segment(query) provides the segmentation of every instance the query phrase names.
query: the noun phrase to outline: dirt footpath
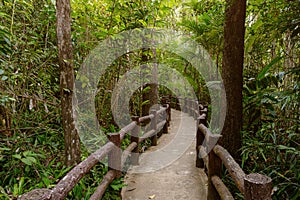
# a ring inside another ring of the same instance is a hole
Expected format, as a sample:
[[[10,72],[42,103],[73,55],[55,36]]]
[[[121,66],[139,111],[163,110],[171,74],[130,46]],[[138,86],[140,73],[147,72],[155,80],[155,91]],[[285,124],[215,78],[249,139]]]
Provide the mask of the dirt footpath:
[[[150,199],[159,200],[205,200],[207,192],[207,178],[203,170],[195,167],[195,159],[196,155],[195,148],[195,133],[196,128],[194,120],[186,114],[182,114],[180,111],[172,110],[172,119],[168,134],[164,134],[158,141],[158,145],[150,148],[140,157],[140,165],[131,167],[125,178],[125,183],[127,186],[123,188],[122,193],[123,200],[146,200]]]

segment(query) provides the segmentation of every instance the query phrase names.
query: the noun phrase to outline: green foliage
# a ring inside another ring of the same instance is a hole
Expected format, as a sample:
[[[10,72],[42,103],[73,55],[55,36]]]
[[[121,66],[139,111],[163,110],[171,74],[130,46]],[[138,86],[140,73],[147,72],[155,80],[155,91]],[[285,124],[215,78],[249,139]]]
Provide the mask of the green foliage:
[[[262,80],[267,74],[267,73],[273,66],[274,65],[280,61],[281,59],[281,57],[277,57],[271,61],[268,65],[264,67],[262,71],[258,74],[257,78],[258,80]],[[276,82],[275,83],[276,85]]]
[[[57,62],[55,0],[2,0],[0,14],[0,131],[0,199],[9,199],[36,188],[52,188],[70,169],[63,166],[63,138],[61,124],[60,107],[59,71]],[[274,0],[250,0],[248,4],[245,53],[244,115],[242,165],[247,172],[260,172],[272,177],[275,188],[274,199],[297,199],[300,194],[299,189],[299,155],[299,104],[300,100],[299,37],[300,25],[298,1]],[[108,0],[91,1],[85,0],[72,0],[72,43],[74,50],[75,71],[79,68],[88,53],[102,40],[122,31],[134,28],[151,27],[160,27],[185,30],[209,52],[219,67],[222,60],[224,15],[225,11],[224,1],[219,0],[207,1],[192,0],[186,3],[175,0],[150,1]],[[154,57],[152,50],[146,51],[141,50],[123,55],[109,67],[99,82],[99,92],[96,97],[97,118],[106,133],[117,131],[111,112],[111,97],[114,87],[127,71],[137,66],[151,62]],[[155,60],[176,70],[183,75],[193,87],[202,103],[210,103],[210,98],[205,82],[192,66],[177,55],[157,49]],[[67,199],[88,199],[95,190],[108,168],[101,163],[92,169],[90,173],[82,179],[69,195]],[[140,116],[143,105],[149,104],[149,100],[143,100],[142,95],[149,91],[150,87],[145,86],[137,90],[130,99],[131,114]],[[120,178],[113,182],[104,195],[103,199],[118,199],[120,189],[123,185]],[[163,86],[158,89],[161,96],[173,93]],[[122,144],[123,149],[129,144],[130,139],[127,135]],[[178,81],[172,80],[174,86],[180,88]],[[83,159],[90,154],[84,149]],[[91,143],[99,142],[97,136]],[[236,192],[236,199],[242,196]],[[144,73],[152,71],[145,68]],[[143,145],[149,145],[148,139]],[[140,58],[147,56],[147,61]]]
[[[3,56],[7,56],[11,51],[10,47],[11,45],[9,38],[10,35],[8,31],[4,29],[6,28],[2,26],[0,26],[0,49],[1,57]],[[3,62],[2,58],[0,61]],[[0,14],[1,16],[1,12]]]
[[[299,104],[294,102],[299,102],[299,87],[296,87],[299,83],[299,75],[295,74],[295,70],[289,73],[296,80],[295,87],[285,87],[284,91],[281,88],[285,79],[287,79],[289,72],[282,72],[276,73],[272,72],[268,73],[267,72],[277,59],[275,59],[263,69],[256,78],[246,82],[245,86],[244,105],[244,122],[242,160],[242,166],[249,172],[261,172],[271,177],[275,186],[274,199],[296,199],[299,195],[300,191],[299,162],[300,155],[299,146],[300,142],[299,137],[299,128],[300,120],[298,114],[294,111],[299,109]]]
[[[27,191],[37,188],[52,188],[57,182],[69,169],[65,169],[59,160],[60,158],[54,155],[58,155],[61,150],[61,145],[58,144],[62,141],[55,135],[58,133],[48,131],[47,135],[41,135],[38,133],[42,130],[39,129],[31,135],[22,134],[18,135],[17,134],[13,137],[7,138],[1,138],[0,149],[1,153],[0,162],[2,169],[0,173],[1,179],[2,194],[15,197]],[[47,140],[45,140],[45,136],[46,136]]]
[[[167,66],[174,69],[178,72],[179,72],[182,77],[184,77],[193,88],[197,97],[203,105],[204,104],[209,104],[210,100],[209,92],[204,79],[200,73],[189,63],[178,55],[175,55],[169,52],[163,52],[161,57],[159,61],[163,65]],[[173,85],[173,87],[178,88],[178,92],[181,94],[185,94],[187,91],[182,87],[182,83],[175,78],[173,78],[171,83],[167,83]],[[160,92],[159,92],[161,96],[172,94],[173,91],[165,90],[167,89],[162,86],[159,87]],[[161,70],[160,74],[163,78],[165,73]],[[169,74],[166,78],[166,80],[170,79]]]
[[[192,10],[192,16],[188,15],[181,20],[183,20],[181,24],[186,30],[193,33],[195,40],[205,48],[216,61],[216,64],[219,65],[220,60],[223,48],[223,41],[224,37],[223,28],[225,12],[225,6],[224,1],[216,0],[207,2],[203,1],[197,1],[193,0],[187,3],[186,2],[186,7]]]
[[[59,73],[57,61],[55,1],[51,0],[33,1],[5,0],[0,2],[1,6],[6,9],[0,11],[0,66],[1,92],[0,96],[1,110],[5,111],[5,122],[7,126],[0,138],[1,157],[1,197],[11,198],[36,188],[52,188],[57,182],[69,169],[62,166],[63,156],[63,139],[61,126],[60,109]],[[72,42],[74,50],[74,57],[75,71],[79,68],[85,57],[100,41],[121,31],[137,27],[156,26],[162,26],[166,24],[162,17],[171,15],[172,11],[169,7],[174,5],[176,1],[151,1],[147,2],[117,1],[108,1],[104,0],[98,1],[72,0]],[[116,82],[127,70],[141,62],[139,56],[141,52],[134,52],[129,62],[126,54],[117,61],[113,65],[101,79],[99,86],[101,94],[95,99],[98,111],[97,115],[108,133],[117,131],[110,113],[110,105],[111,92]],[[68,198],[88,199],[101,180],[107,169],[100,165],[82,180],[74,189]],[[122,179],[114,181],[105,194],[103,199],[118,199],[119,191],[122,186]],[[123,146],[129,143],[129,138],[125,138]],[[88,153],[82,156],[87,157]]]
[[[267,0],[269,1],[249,1],[248,6],[248,15],[247,20],[245,65],[244,104],[244,117],[242,163],[245,169],[249,172],[260,172],[270,176],[273,180],[274,190],[274,199],[297,199],[300,193],[299,160],[299,99],[299,62],[295,55],[299,54],[299,29],[296,24],[299,24],[299,16],[296,10],[299,10],[299,2],[279,0],[281,1]]]
[[[98,186],[101,182],[108,169],[103,163],[99,163],[91,169],[89,173],[85,175],[73,189],[69,194],[66,199],[74,200],[82,200],[82,199],[86,200],[90,199],[91,196],[95,191]],[[119,193],[120,189],[124,186],[122,177],[118,179],[115,179],[110,185],[104,194],[102,198],[102,199],[106,200],[115,199],[117,200],[121,198]]]
[[[55,21],[56,21],[54,4],[50,0],[36,1],[5,0],[0,3],[1,7],[5,8],[5,15],[0,14],[1,18],[1,23],[4,27],[1,26],[0,37],[1,48],[0,57],[1,60],[0,65],[1,78],[0,89],[0,107],[1,111],[0,136],[0,147],[1,155],[0,160],[1,170],[0,174],[1,197],[12,198],[36,188],[52,188],[63,175],[69,170],[64,167],[62,163],[63,159],[63,138],[61,125],[59,99],[59,71],[57,67]]]

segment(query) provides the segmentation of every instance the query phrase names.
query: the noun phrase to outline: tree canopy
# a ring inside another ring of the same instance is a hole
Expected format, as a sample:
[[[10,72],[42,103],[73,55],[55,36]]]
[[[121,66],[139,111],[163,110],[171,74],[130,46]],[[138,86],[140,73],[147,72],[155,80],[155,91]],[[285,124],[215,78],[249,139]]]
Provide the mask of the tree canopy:
[[[64,50],[69,53],[70,65],[75,77],[82,64],[92,50],[102,41],[125,31],[140,28],[164,28],[187,35],[201,45],[208,53],[223,77],[232,63],[227,63],[225,69],[222,65],[228,43],[224,42],[224,37],[228,36],[224,28],[233,21],[225,22],[228,2],[223,0],[188,0],[184,1],[174,0],[71,0],[70,20],[71,24],[70,41],[73,51],[61,48],[57,38],[56,25],[58,7],[57,3],[66,1],[44,0],[1,0],[0,5],[0,165],[0,199],[11,199],[35,188],[52,188],[57,182],[70,168],[64,164],[64,136],[62,100],[62,92],[71,92],[69,87],[61,89],[60,75],[62,71],[61,63],[69,64],[65,58],[59,57],[59,53]],[[248,0],[246,8],[244,46],[243,69],[241,75],[241,102],[243,119],[240,132],[241,142],[238,156],[245,171],[262,173],[272,177],[274,186],[274,199],[297,199],[300,194],[300,152],[299,148],[300,120],[300,14],[300,4],[298,0]],[[95,101],[97,118],[105,133],[116,132],[120,127],[116,126],[111,109],[112,92],[120,79],[132,68],[154,62],[165,65],[179,72],[192,86],[198,99],[202,104],[211,105],[212,98],[204,79],[187,60],[171,52],[148,48],[126,53],[116,59],[99,79],[98,90]],[[69,194],[68,198],[88,199],[95,189],[97,181],[101,180],[108,167],[100,162]],[[150,85],[136,89],[130,100],[130,111],[132,116],[142,116],[144,106],[150,103],[148,92],[154,90]],[[120,178],[113,183],[104,196],[105,199],[119,199],[118,191],[123,185]],[[173,94],[167,87],[157,86],[158,104],[161,96]],[[87,149],[81,144],[81,160],[90,155]],[[235,192],[235,199],[242,198],[230,181],[230,189]],[[170,80],[174,86],[180,88],[180,81]],[[210,68],[212,78],[219,76],[217,72]],[[152,67],[144,67],[139,73],[148,72]],[[227,79],[235,77],[227,74]],[[96,140],[90,143],[100,142]]]

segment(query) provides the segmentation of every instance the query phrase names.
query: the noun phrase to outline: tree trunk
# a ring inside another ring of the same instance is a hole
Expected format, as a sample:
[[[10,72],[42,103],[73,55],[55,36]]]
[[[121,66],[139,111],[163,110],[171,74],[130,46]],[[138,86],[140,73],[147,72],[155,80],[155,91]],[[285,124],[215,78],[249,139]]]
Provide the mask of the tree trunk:
[[[242,125],[242,98],[243,76],[244,45],[245,26],[246,4],[246,0],[226,0],[227,4],[225,20],[224,35],[224,47],[222,69],[222,76],[224,83],[226,93],[227,101],[227,106],[226,117],[224,127],[222,133],[223,136],[220,141],[222,145],[226,148],[233,157],[237,159],[239,156],[239,151],[241,147],[241,135],[240,133]]]
[[[147,84],[146,84],[142,87],[145,88],[149,87],[150,89],[145,92],[143,90],[142,96],[142,105],[143,103],[142,109],[142,116],[144,116],[149,115],[150,111],[150,110],[154,105],[158,104],[158,94],[157,75],[158,71],[156,61],[156,50],[152,50],[153,52],[153,58],[146,54],[150,54],[150,49],[146,49],[148,50],[143,50],[142,55],[142,60],[143,64],[149,61],[150,60],[154,60],[153,65],[149,64],[149,66],[144,65],[142,69],[142,70],[146,71],[145,75],[142,78],[146,80]],[[147,102],[145,101],[149,101],[148,103],[144,103],[143,102]],[[149,71],[151,72],[146,72]]]
[[[58,55],[60,70],[61,71],[60,78],[61,96],[61,100],[62,118],[64,131],[65,151],[65,163],[67,166],[71,166],[80,162],[80,141],[75,125],[74,120],[73,99],[72,95],[74,87],[74,75],[72,50],[71,35],[71,28],[70,5],[70,0],[57,0],[56,2],[57,32]]]

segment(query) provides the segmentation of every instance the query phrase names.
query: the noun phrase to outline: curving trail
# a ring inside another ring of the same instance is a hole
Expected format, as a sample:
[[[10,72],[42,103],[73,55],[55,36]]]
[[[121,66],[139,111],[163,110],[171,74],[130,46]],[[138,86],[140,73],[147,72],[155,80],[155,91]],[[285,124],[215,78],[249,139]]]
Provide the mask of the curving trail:
[[[172,118],[168,134],[163,134],[161,138],[158,141],[158,145],[150,147],[146,152],[140,156],[140,166],[132,166],[125,177],[124,181],[127,186],[122,189],[122,200],[145,200],[149,199],[160,200],[196,200],[206,199],[207,193],[207,177],[203,170],[195,167],[195,159],[196,155],[195,148],[195,143],[196,127],[193,118],[184,113],[172,109]]]

